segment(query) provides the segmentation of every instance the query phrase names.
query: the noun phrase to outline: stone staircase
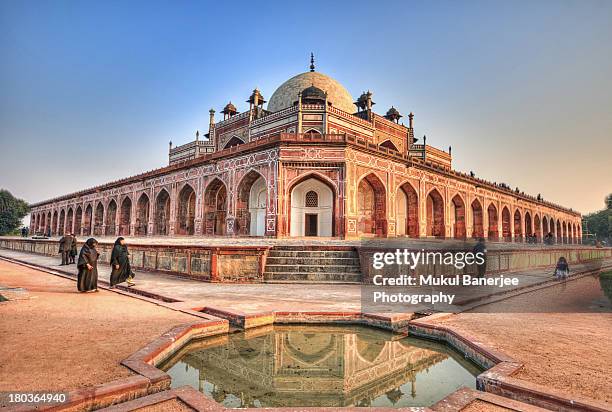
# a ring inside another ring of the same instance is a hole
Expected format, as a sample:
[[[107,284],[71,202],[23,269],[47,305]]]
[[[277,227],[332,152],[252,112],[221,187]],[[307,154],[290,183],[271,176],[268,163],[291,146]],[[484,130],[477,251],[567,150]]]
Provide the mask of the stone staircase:
[[[275,246],[269,251],[264,274],[264,281],[270,283],[347,283],[356,284],[361,283],[362,277],[358,252],[351,247],[328,247],[324,248],[303,246]]]

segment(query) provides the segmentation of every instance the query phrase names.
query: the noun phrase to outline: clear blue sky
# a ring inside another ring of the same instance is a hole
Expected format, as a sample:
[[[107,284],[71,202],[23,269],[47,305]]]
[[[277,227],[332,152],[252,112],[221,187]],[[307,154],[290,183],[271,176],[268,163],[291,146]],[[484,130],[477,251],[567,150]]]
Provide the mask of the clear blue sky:
[[[309,2],[171,1],[0,1],[0,185],[31,203],[166,165],[169,139],[180,145],[192,138],[196,129],[207,130],[209,107],[219,110],[230,99],[243,111],[250,92],[256,85],[267,98],[286,79],[307,69],[309,52],[316,52],[317,70],[337,78],[356,98],[362,90],[372,89],[379,113],[393,105],[405,114],[414,111],[417,135],[428,134],[428,143],[445,149],[452,144],[455,168],[495,181],[504,182],[586,213],[603,207],[604,196],[612,190],[612,1],[565,1]]]

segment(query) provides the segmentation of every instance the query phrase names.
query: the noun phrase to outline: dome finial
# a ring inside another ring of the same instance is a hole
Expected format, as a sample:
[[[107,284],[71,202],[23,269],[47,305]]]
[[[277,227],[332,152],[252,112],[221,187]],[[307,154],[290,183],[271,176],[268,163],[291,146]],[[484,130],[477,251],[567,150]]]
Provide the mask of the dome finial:
[[[310,72],[314,72],[315,71],[314,56],[314,55],[311,51],[310,68]]]

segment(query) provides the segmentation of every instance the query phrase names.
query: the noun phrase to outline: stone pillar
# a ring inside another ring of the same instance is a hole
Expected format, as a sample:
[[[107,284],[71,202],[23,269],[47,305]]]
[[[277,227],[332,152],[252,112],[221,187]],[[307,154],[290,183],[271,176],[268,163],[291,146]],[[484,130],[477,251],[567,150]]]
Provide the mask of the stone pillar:
[[[427,208],[426,195],[426,190],[425,183],[422,178],[419,182],[419,194],[418,198],[419,204],[419,231],[420,237],[427,237],[427,213],[426,206]]]
[[[149,194],[149,216],[147,232],[147,237],[149,237],[153,236],[154,232],[154,218],[156,200],[154,196],[154,192],[152,188]]]
[[[117,203],[117,206],[115,214],[115,229],[114,234],[115,236],[119,236],[120,229],[121,223],[121,204]],[[120,200],[118,196],[117,201]]]
[[[136,191],[133,191],[132,196],[132,200],[130,214],[129,230],[129,234],[130,236],[134,236],[136,235],[136,231],[135,224],[137,216],[137,210],[138,200],[136,195],[137,195]]]
[[[487,202],[483,196],[482,211],[483,231],[483,238],[487,240],[488,240],[489,224],[489,216]]]
[[[86,206],[84,202],[81,206],[81,223],[80,230],[78,235],[83,237],[85,219],[86,213]],[[90,225],[91,227],[91,223],[90,221]]]
[[[106,234],[107,216],[108,212],[107,208],[108,206],[107,204],[104,208],[102,223],[101,230],[101,236],[105,236]],[[94,213],[95,215],[95,210]]]

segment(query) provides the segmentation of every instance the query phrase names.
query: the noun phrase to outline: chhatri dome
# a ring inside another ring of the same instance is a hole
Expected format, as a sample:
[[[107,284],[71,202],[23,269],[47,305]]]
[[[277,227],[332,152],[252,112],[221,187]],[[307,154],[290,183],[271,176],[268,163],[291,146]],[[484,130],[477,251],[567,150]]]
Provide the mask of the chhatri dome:
[[[344,86],[334,79],[324,74],[314,71],[314,61],[311,55],[311,62],[310,71],[296,75],[285,82],[272,94],[268,104],[267,110],[274,112],[293,106],[298,98],[298,94],[308,88],[313,86],[326,92],[328,101],[334,106],[346,112],[351,113],[357,112],[351,96]]]

